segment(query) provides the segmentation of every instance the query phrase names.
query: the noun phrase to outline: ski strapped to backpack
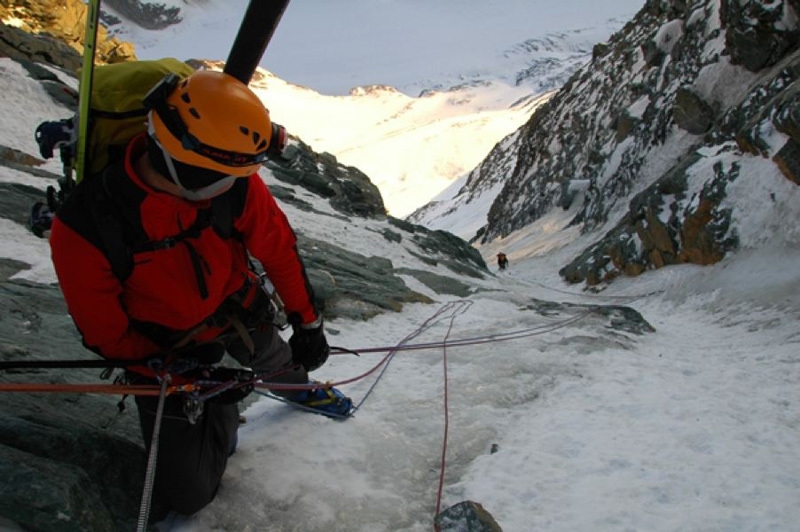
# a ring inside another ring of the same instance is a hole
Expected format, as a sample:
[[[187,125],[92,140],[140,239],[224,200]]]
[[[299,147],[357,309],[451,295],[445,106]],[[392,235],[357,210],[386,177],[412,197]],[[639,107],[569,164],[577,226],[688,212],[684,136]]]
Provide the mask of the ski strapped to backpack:
[[[84,41],[84,49],[79,90],[78,113],[82,118],[78,120],[78,127],[76,153],[76,158],[74,166],[78,183],[85,174],[87,156],[86,152],[89,127],[89,116],[88,112],[91,106],[94,71],[94,64],[96,53],[100,6],[100,0],[88,0],[87,7]]]

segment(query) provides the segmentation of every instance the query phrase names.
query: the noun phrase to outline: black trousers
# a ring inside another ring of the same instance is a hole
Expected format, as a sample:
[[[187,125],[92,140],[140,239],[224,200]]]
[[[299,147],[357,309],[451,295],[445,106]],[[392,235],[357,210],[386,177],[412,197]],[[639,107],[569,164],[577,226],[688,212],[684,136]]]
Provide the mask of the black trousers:
[[[239,422],[239,413],[237,404],[220,404],[208,402],[204,405],[204,412],[194,425],[189,422],[183,410],[183,400],[177,396],[166,397],[163,419],[161,423],[154,490],[154,503],[163,511],[172,510],[182,514],[193,514],[212,501],[215,496],[225,469]],[[153,433],[158,398],[137,396],[136,403],[138,408],[142,434],[149,452]]]
[[[171,510],[183,514],[194,514],[212,501],[216,494],[231,451],[239,421],[238,404],[222,404],[206,401],[202,414],[195,424],[191,424],[184,413],[183,399],[179,396],[168,396],[165,400],[165,407],[161,425],[154,490],[154,503],[163,511]],[[255,350],[252,354],[239,337],[228,342],[225,347],[228,353],[243,365],[262,372],[285,371],[270,380],[275,382],[304,384],[308,382],[307,372],[300,366],[293,366],[291,351],[287,343],[283,341],[275,327],[270,325],[251,334]],[[143,438],[149,452],[153,434],[158,401],[156,397],[136,396]]]

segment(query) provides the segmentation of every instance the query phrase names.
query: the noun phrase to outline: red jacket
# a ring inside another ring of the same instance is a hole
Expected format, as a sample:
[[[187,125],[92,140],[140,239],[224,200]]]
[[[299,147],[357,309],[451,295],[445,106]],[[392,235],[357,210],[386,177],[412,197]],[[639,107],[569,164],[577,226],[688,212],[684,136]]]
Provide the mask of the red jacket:
[[[238,193],[239,201],[234,202],[233,225],[242,238],[221,238],[212,226],[205,227],[198,237],[188,240],[199,256],[208,295],[202,298],[189,246],[177,245],[171,248],[137,253],[133,258],[133,272],[124,282],[116,277],[102,248],[91,212],[93,178],[84,179],[60,209],[52,227],[50,242],[55,269],[70,313],[83,337],[84,344],[104,357],[118,359],[139,359],[162,352],[167,346],[159,345],[135,325],[144,323],[180,334],[192,330],[209,318],[228,297],[242,288],[247,280],[255,277],[248,267],[246,249],[261,263],[284,303],[287,314],[298,312],[304,324],[316,320],[312,294],[296,246],[296,238],[284,214],[259,176],[255,174],[240,180],[227,194]],[[208,207],[208,202],[193,202],[150,188],[134,172],[132,162],[145,151],[143,135],[129,145],[123,166],[110,176],[124,193],[113,197],[122,204],[121,215],[127,210],[148,239],[156,241],[175,235],[192,226],[200,209]],[[223,329],[211,327],[193,338],[199,342],[211,340],[221,333]]]

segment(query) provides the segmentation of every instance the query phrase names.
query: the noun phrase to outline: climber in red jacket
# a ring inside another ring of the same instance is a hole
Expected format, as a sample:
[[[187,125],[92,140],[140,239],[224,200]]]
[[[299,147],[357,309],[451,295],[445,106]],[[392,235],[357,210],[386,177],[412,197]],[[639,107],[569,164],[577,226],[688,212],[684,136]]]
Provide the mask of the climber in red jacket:
[[[148,132],[130,142],[123,160],[97,177],[84,179],[59,210],[50,237],[54,265],[66,303],[87,348],[109,359],[139,360],[160,355],[212,364],[226,352],[253,371],[271,374],[269,381],[308,384],[308,373],[324,364],[330,351],[291,226],[257,172],[283,132],[271,122],[267,109],[246,85],[221,72],[200,71],[182,80],[168,76],[144,100],[149,105]],[[155,500],[182,514],[192,514],[213,500],[228,457],[234,450],[239,417],[236,403],[207,401],[199,420],[187,419],[181,396],[167,396],[161,430]],[[248,253],[258,260],[283,303],[293,333],[288,345],[280,337],[274,322],[274,306],[250,266]],[[315,404],[327,398],[329,410],[347,414],[352,404],[336,389],[284,393],[297,402]],[[145,442],[149,445],[154,426],[157,397],[136,397]],[[156,374],[145,367],[126,373],[132,383],[154,383]]]

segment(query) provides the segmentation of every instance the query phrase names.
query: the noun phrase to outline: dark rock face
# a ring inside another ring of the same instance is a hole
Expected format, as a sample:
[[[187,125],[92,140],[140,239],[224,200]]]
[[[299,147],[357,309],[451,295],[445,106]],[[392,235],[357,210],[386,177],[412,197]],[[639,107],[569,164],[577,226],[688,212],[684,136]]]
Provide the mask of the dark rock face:
[[[578,318],[583,322],[588,322],[597,327],[606,330],[637,335],[639,336],[657,331],[639,312],[630,307],[622,305],[603,305],[562,303],[537,299],[531,299],[530,303],[524,306],[524,310],[532,311],[544,316],[552,318]]]
[[[773,122],[777,130],[789,136],[789,138],[781,149],[773,156],[773,160],[787,179],[800,186],[800,96],[796,90],[781,95],[782,102],[776,106],[777,110]]]
[[[481,504],[471,501],[464,501],[446,509],[436,516],[435,521],[438,530],[442,532],[460,532],[464,531],[475,532],[502,532],[502,529],[489,512],[485,510]]]
[[[755,72],[775,64],[788,52],[797,46],[800,33],[797,28],[788,28],[785,22],[787,10],[799,13],[797,0],[760,1],[756,0],[726,1],[721,2],[720,16],[726,30],[726,42],[734,64],[740,64],[749,70]]]
[[[0,183],[0,210],[4,213],[2,217],[13,221],[22,225],[27,225],[31,208],[36,201],[44,201],[44,195],[41,190],[25,185],[13,183]]]
[[[12,58],[18,61],[33,61],[51,64],[62,68],[70,72],[77,72],[81,66],[81,57],[79,53],[59,39],[45,34],[36,36],[14,27],[4,25],[0,25],[0,55]]]
[[[344,214],[376,219],[385,219],[386,213],[382,198],[378,189],[365,174],[356,168],[339,164],[334,156],[327,153],[319,154],[313,151],[302,141],[295,139],[296,144],[291,147],[291,158],[267,163],[278,179],[289,184],[300,186],[320,196],[330,199],[333,207]]]
[[[300,234],[298,244],[317,299],[317,304],[327,318],[344,318],[365,320],[382,312],[401,310],[404,303],[415,302],[432,303],[429,298],[409,289],[398,275],[391,261],[382,257],[374,256],[367,257],[321,241],[304,237]]]
[[[674,118],[677,126],[695,135],[702,135],[709,131],[713,122],[714,115],[712,107],[703,100],[699,95],[687,88],[681,88],[676,91],[675,98]]]
[[[4,26],[2,38],[2,50],[10,57],[40,61],[59,66],[74,74],[80,68],[85,38],[85,19],[87,6],[79,0],[41,0],[34,2],[6,3],[0,4],[0,14],[2,19],[13,18],[23,21],[19,30]],[[96,60],[101,63],[112,63],[135,60],[136,56],[133,45],[109,36],[106,28],[102,25],[98,26],[97,54]],[[69,54],[56,40],[77,51],[77,55]],[[23,33],[31,34],[27,38]]]
[[[129,530],[135,528],[144,475],[145,455],[138,429],[138,419],[131,400],[127,410],[117,417],[118,396],[4,393],[0,405],[0,476],[0,515],[32,531],[69,530]],[[0,285],[0,361],[44,359],[59,360],[87,358],[87,353],[80,343],[57,286],[46,286],[1,280]],[[62,383],[97,382],[99,370],[19,370],[0,372],[0,382],[39,382]],[[15,264],[6,264],[2,270],[15,270]]]
[[[463,240],[445,231],[431,231],[419,226],[415,226],[411,231],[413,235],[412,239],[422,250],[427,252],[426,257],[443,257],[446,266],[457,273],[481,279],[486,269],[486,264],[478,251],[470,246],[465,246]]]
[[[487,224],[475,238],[485,244],[537,221],[554,208],[570,208],[579,197],[583,201],[571,222],[587,234],[597,230],[613,217],[620,222],[561,270],[569,281],[593,284],[609,281],[619,275],[637,275],[649,269],[686,262],[710,265],[738,246],[734,213],[723,207],[729,183],[740,177],[740,166],[729,161],[714,163],[696,153],[729,153],[733,159],[748,154],[770,158],[791,182],[800,182],[800,113],[797,101],[800,55],[798,48],[798,0],[727,0],[694,2],[649,0],[631,23],[594,51],[592,62],[576,73],[518,132],[501,142],[472,174],[460,196],[478,195],[500,179],[505,184],[489,210]],[[722,73],[749,75],[735,64],[755,72],[735,98],[721,98]],[[660,175],[652,175],[647,166],[667,152],[670,161]],[[774,147],[774,129],[789,136],[782,146]],[[589,183],[578,197],[572,183]]]
[[[156,2],[147,2],[136,0],[105,0],[104,4],[126,17],[143,28],[151,30],[160,30],[177,23],[181,21],[180,8],[176,7],[167,7],[165,4]]]
[[[726,252],[736,248],[737,242],[735,235],[729,235],[731,211],[720,207],[720,203],[725,196],[725,187],[739,176],[737,165],[725,169],[721,165],[715,168],[716,176],[699,195],[688,196],[686,171],[699,159],[695,156],[688,158],[646,190],[639,194],[631,201],[629,214],[613,229],[559,272],[569,282],[585,282],[589,285],[609,282],[619,275],[636,276],[648,269],[683,263],[707,265],[720,261]]]

